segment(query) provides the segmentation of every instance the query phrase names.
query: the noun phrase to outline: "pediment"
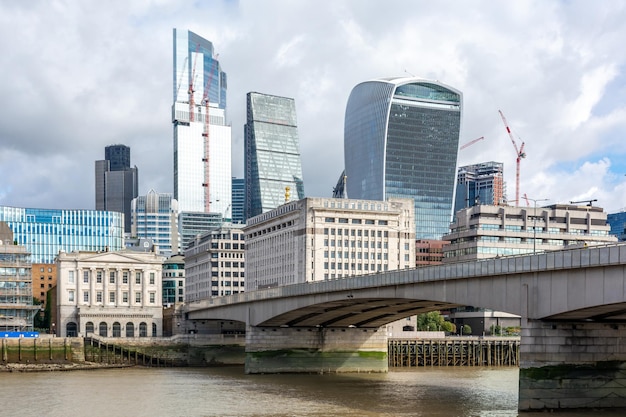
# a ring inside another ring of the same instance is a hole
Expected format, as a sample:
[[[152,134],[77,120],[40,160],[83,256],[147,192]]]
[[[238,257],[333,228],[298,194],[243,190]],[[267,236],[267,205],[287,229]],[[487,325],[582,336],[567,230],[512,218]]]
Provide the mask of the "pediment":
[[[161,264],[164,259],[160,256],[156,256],[156,258],[152,252],[139,252],[124,250],[123,251],[111,252],[80,252],[76,260],[85,263],[93,263],[104,264],[109,263],[113,264],[122,263],[154,263]],[[67,253],[67,260],[74,258],[74,253]]]

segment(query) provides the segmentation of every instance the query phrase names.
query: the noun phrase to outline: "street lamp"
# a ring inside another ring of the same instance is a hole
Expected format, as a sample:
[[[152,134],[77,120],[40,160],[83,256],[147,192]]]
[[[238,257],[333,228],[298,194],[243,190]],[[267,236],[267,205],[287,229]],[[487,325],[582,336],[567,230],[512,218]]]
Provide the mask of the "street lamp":
[[[537,202],[547,201],[550,199],[534,199],[526,197],[524,198],[527,200],[533,201],[534,205],[533,220],[533,254],[536,253],[536,221],[537,215],[536,217]]]

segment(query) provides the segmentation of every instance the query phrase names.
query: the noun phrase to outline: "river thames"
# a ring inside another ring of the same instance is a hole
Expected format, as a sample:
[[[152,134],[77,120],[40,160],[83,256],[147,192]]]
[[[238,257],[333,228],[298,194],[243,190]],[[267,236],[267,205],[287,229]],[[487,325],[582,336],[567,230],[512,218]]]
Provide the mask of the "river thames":
[[[0,373],[0,391],[2,400],[0,416],[88,416],[92,417],[107,416],[237,416],[315,417],[328,416],[399,416],[495,416],[517,416],[518,386],[518,368],[424,368],[394,371],[385,374],[267,375],[245,375],[242,367],[222,368],[134,368],[55,372]],[[595,415],[610,416],[623,416],[622,412],[600,412]],[[559,413],[559,416],[587,416],[589,412],[575,413]]]

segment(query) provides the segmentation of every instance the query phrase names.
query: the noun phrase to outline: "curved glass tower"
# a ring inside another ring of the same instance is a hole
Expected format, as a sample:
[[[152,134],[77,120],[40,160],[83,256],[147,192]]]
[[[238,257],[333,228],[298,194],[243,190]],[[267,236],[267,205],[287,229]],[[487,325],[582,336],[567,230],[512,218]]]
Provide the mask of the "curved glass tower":
[[[415,199],[416,239],[439,239],[448,232],[451,219],[454,193],[454,186],[462,107],[462,92],[437,81],[403,77],[378,79],[358,84],[352,91],[348,101],[345,118],[344,144],[346,188],[349,199],[385,200],[394,197]]]

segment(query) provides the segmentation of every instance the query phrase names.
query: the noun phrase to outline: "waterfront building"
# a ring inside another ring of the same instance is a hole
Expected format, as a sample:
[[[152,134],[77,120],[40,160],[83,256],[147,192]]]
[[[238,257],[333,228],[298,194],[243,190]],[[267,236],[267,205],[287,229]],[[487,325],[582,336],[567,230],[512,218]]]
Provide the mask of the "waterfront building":
[[[211,42],[190,31],[173,29],[173,101],[172,112],[174,155],[174,197],[178,202],[180,212],[215,212],[223,215],[231,206],[231,128],[226,121],[226,98],[227,78],[220,65]]]
[[[245,178],[238,178],[232,177],[232,217],[231,221],[235,224],[244,224],[246,219],[245,214]]]
[[[154,252],[139,252],[126,249],[114,252],[93,252],[75,251],[70,253],[60,252],[56,259],[57,267],[57,294],[56,335],[62,337],[73,337],[94,334],[104,337],[162,337],[162,290],[161,279],[163,258]]]
[[[181,254],[186,248],[190,242],[198,236],[203,234],[211,230],[219,227],[223,224],[224,220],[220,213],[188,212],[183,212],[179,214],[179,229],[182,243],[181,246]]]
[[[610,227],[607,223],[607,215],[601,207],[581,206],[566,204],[556,204],[543,207],[532,207],[477,205],[458,211],[449,233],[443,238],[451,243],[444,248],[444,263],[484,259],[499,256],[516,255],[578,247],[597,244],[616,242],[617,238],[609,234]]]
[[[306,282],[320,281],[413,267],[415,263],[415,228],[413,218],[413,202],[409,199],[391,199],[384,201],[324,198],[307,198],[290,202],[270,211],[249,219],[244,229],[246,242],[246,291]]]
[[[178,220],[178,204],[171,194],[163,193],[158,193],[151,189],[147,195],[138,197],[133,200],[131,206],[131,237],[136,238],[151,239],[153,243],[157,245],[159,254],[168,257],[181,251],[181,244],[179,235]]]
[[[163,262],[162,277],[162,283],[163,295],[162,300],[165,308],[178,303],[182,304],[184,302],[185,278],[185,257],[181,254],[176,254],[167,259]]]
[[[503,174],[503,163],[491,161],[459,167],[457,173],[457,182],[455,198],[454,213],[462,209],[479,204],[494,205],[502,205],[506,203]]]
[[[39,302],[41,306],[41,310],[45,309],[47,302],[47,295],[48,291],[56,286],[56,264],[32,263],[32,292],[33,298]]]
[[[6,222],[12,230],[15,240],[18,244],[25,245],[33,263],[52,264],[60,250],[70,252],[75,250],[98,251],[108,250],[112,251],[121,250],[124,246],[124,214],[119,212],[72,209],[41,209],[0,206],[0,221]]]
[[[124,225],[126,234],[131,232],[131,201],[138,196],[138,168],[130,166],[130,148],[124,145],[112,145],[105,148],[105,160],[100,160],[95,162],[95,188],[96,210],[107,211],[112,211],[124,213]]]
[[[33,317],[38,312],[40,307],[33,305],[32,278],[30,254],[25,246],[15,244],[12,231],[5,222],[0,221],[0,331],[8,332],[15,331],[33,331]]]
[[[447,233],[452,214],[456,164],[462,108],[462,92],[440,82],[413,78],[384,78],[360,83],[352,90],[347,104],[344,127],[344,153],[347,197],[351,199],[386,200],[390,197],[414,199],[415,223],[415,236],[419,239],[439,239]]]
[[[304,187],[303,183],[295,104],[295,99],[251,92],[247,96],[247,122],[244,129],[245,185],[246,217],[250,218],[274,209],[283,204],[291,197],[298,200],[304,198]]]
[[[626,241],[626,209],[616,213],[612,213],[607,215],[607,221],[610,227],[610,234],[616,237],[620,241]]]
[[[224,224],[197,237],[191,241],[185,251],[185,303],[209,299],[213,297],[229,295],[244,292],[245,288],[245,242],[241,224]]]
[[[449,245],[450,241],[443,240],[423,239],[419,239],[415,241],[416,251],[416,259],[415,266],[418,267],[433,265],[438,265],[443,263],[443,251],[445,246]]]

